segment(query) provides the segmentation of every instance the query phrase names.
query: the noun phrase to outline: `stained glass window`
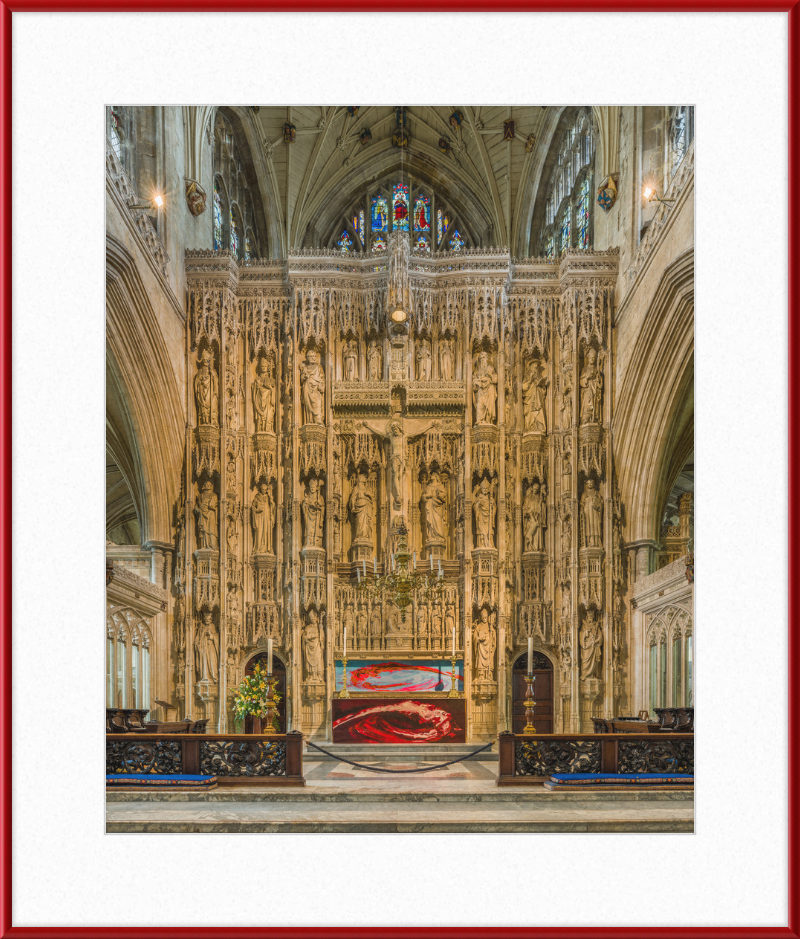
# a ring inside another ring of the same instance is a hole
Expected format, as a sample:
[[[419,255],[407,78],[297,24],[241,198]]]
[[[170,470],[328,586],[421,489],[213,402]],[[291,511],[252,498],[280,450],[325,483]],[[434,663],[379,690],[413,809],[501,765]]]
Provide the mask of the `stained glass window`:
[[[252,233],[250,229],[247,229],[245,236],[245,259],[250,261],[252,254]]]
[[[421,234],[416,237],[414,245],[416,249],[428,252],[430,251],[430,242],[428,236]]]
[[[552,258],[554,255],[554,235],[555,234],[551,233],[547,241],[545,248],[545,258]]]
[[[563,255],[570,246],[571,226],[570,210],[568,209],[564,214],[562,218],[559,234],[559,253]]]
[[[414,231],[419,232],[429,232],[431,227],[430,222],[430,197],[423,194],[418,194],[415,199],[414,204]]]
[[[121,116],[113,107],[111,111],[110,130],[110,139],[113,150],[118,159],[122,160],[122,143]]]
[[[396,184],[393,188],[393,230],[397,230],[408,231],[409,225],[409,187],[405,184]]]
[[[230,214],[230,248],[233,253],[238,256],[239,252],[239,235],[233,210],[231,207]]]
[[[387,248],[387,241],[385,235],[379,234],[372,237],[372,251],[374,252],[385,251]]]
[[[362,210],[352,216],[352,224],[363,245],[365,243],[364,216],[364,211]]]
[[[382,194],[371,199],[371,227],[373,232],[384,232],[388,231],[388,204],[386,199]]]
[[[589,247],[589,179],[588,174],[584,179],[581,185],[579,199],[576,211],[576,220],[578,239],[578,247],[582,249],[588,249]]]
[[[351,250],[353,246],[352,240],[346,230],[342,232],[342,233],[337,243],[337,247],[343,252],[347,252]]]
[[[466,245],[458,230],[455,229],[452,236],[449,241],[449,246],[450,250],[458,251],[462,249]]]
[[[437,240],[440,244],[450,224],[449,218],[446,212],[441,209],[437,210]]]
[[[214,246],[215,250],[222,250],[222,210],[221,199],[218,180],[215,180],[214,191],[214,206],[213,210],[214,234]]]

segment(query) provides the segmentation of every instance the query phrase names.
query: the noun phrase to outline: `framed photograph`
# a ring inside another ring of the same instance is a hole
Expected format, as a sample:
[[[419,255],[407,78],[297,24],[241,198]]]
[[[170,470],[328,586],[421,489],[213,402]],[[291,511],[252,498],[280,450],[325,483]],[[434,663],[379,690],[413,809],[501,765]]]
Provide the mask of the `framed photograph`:
[[[48,8],[21,1],[2,5],[2,498],[2,936],[239,933],[256,936],[399,935],[800,935],[791,884],[797,873],[796,395],[798,226],[791,184],[797,165],[797,8],[544,7],[339,10],[258,6]],[[598,900],[598,877],[620,883],[613,903]]]

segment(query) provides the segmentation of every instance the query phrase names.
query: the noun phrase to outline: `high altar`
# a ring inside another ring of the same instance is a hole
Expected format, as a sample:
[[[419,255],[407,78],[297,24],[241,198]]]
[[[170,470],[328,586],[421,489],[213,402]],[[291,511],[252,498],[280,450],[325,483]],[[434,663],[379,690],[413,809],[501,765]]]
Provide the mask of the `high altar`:
[[[176,508],[175,690],[184,711],[210,719],[209,729],[232,730],[232,697],[248,663],[271,639],[285,668],[288,727],[331,741],[337,663],[347,627],[349,664],[449,660],[454,626],[467,740],[486,739],[510,727],[513,666],[532,635],[535,649],[553,664],[553,731],[592,731],[592,716],[627,711],[627,629],[621,599],[624,581],[610,423],[613,352],[609,338],[617,252],[568,252],[558,260],[517,259],[493,249],[422,255],[411,252],[407,234],[392,233],[386,254],[354,256],[308,249],[290,255],[288,261],[237,261],[229,252],[187,251],[186,452],[183,498]],[[436,601],[414,600],[405,621],[393,603],[367,598],[358,590],[357,570],[385,573],[402,523],[418,565],[442,567],[444,586]],[[447,692],[433,691],[414,700],[447,699]]]

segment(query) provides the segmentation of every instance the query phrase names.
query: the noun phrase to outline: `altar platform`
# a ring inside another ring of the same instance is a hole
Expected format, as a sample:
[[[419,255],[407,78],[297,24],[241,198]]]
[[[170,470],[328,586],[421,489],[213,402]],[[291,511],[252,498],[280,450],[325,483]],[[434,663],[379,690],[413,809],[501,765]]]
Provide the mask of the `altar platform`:
[[[497,761],[475,759],[422,774],[391,775],[358,768],[333,760],[305,761],[306,787],[219,787],[210,793],[107,793],[107,832],[604,832],[693,832],[693,792],[645,792],[573,793],[547,792],[540,781],[512,788],[497,788]],[[373,749],[371,764],[394,769],[420,768],[435,762],[376,759]]]

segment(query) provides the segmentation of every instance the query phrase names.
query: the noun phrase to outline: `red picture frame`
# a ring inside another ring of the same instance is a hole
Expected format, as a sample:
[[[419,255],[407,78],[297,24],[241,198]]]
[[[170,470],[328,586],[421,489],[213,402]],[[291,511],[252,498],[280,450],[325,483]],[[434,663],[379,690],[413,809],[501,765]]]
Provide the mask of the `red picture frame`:
[[[58,936],[90,937],[157,936],[183,937],[218,936],[265,937],[289,936],[299,938],[367,936],[476,939],[507,939],[511,937],[625,937],[739,939],[744,937],[797,939],[800,935],[797,893],[800,869],[798,862],[798,747],[800,720],[798,619],[800,608],[800,568],[798,558],[800,531],[800,500],[796,486],[789,486],[789,704],[788,925],[784,927],[423,927],[154,927],[12,927],[11,886],[13,877],[11,858],[12,816],[11,787],[11,644],[12,572],[11,385],[11,233],[12,14],[16,12],[234,12],[391,11],[592,12],[772,12],[789,14],[789,181],[800,172],[800,0],[791,3],[732,0],[721,2],[682,0],[652,3],[624,0],[614,2],[505,0],[487,5],[486,0],[464,0],[454,3],[431,0],[379,3],[374,0],[341,0],[337,2],[277,3],[207,0],[149,0],[115,3],[104,0],[40,2],[36,0],[15,0],[0,3],[0,259],[0,561],[0,829],[0,937],[35,939]],[[794,189],[790,186],[788,343],[789,349],[789,480],[797,480],[800,470],[800,436],[798,432],[798,408],[800,400],[800,302],[797,291],[800,274],[800,214]],[[394,913],[387,909],[387,924]]]

